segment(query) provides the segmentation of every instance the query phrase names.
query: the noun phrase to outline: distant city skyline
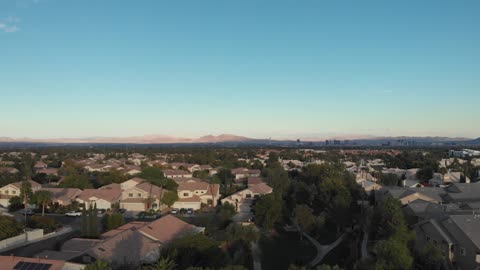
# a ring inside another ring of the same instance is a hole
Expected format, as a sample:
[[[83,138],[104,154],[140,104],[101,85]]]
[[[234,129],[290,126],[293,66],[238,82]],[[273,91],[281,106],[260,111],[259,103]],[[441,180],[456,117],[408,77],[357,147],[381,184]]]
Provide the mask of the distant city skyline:
[[[153,134],[187,137],[198,137],[210,134],[232,134],[254,138],[286,139],[345,136],[438,136],[480,138],[479,112],[480,90],[480,37],[478,33],[480,2],[476,1],[325,1],[145,1],[100,1],[16,0],[0,2],[0,137],[60,138],[111,137],[126,137]]]

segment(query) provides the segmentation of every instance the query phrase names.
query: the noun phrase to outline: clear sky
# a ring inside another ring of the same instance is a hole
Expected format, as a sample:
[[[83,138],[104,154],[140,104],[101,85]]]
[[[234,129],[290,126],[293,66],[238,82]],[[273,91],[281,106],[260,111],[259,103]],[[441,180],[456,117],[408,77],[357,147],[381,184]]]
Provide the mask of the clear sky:
[[[289,1],[245,0],[164,0],[0,0],[0,136],[46,138],[100,136],[128,136],[150,134],[165,134],[183,136],[229,133],[254,137],[290,138],[350,134],[394,135],[430,135],[480,137],[480,1],[407,0],[391,1],[293,0]]]

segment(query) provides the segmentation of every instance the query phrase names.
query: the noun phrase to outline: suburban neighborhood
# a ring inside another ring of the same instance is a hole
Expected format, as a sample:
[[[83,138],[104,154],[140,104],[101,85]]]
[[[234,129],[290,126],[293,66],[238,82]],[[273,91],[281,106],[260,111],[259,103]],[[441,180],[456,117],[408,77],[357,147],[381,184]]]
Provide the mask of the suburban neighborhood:
[[[342,256],[345,260],[336,260],[332,266],[348,269],[364,269],[394,260],[380,250],[380,244],[398,241],[394,231],[404,234],[407,256],[402,264],[428,265],[429,269],[475,269],[480,266],[480,168],[477,163],[480,156],[469,150],[470,157],[461,157],[456,151],[436,150],[401,150],[385,149],[380,151],[331,149],[326,150],[253,148],[249,150],[212,148],[201,153],[193,149],[191,153],[157,150],[124,152],[113,149],[106,152],[85,152],[73,149],[60,152],[46,148],[30,152],[4,152],[0,154],[2,167],[0,195],[1,217],[18,226],[19,230],[3,237],[0,253],[8,260],[29,263],[36,258],[59,269],[88,269],[93,266],[106,265],[114,269],[134,269],[160,262],[176,261],[186,246],[176,246],[183,243],[195,249],[197,240],[210,242],[231,264],[248,269],[263,269],[305,267],[327,267],[331,256]],[[286,252],[294,252],[280,261],[264,257],[275,250],[273,242],[297,234],[302,236],[289,241]],[[390,226],[388,218],[403,219],[387,233],[377,229]],[[33,249],[28,255],[9,253],[22,247]],[[229,256],[241,250],[247,255],[234,259]],[[295,255],[295,244],[308,251]],[[422,256],[425,252],[436,254],[426,261]],[[354,249],[359,253],[342,254],[344,249]],[[328,253],[315,247],[330,245]],[[58,238],[60,242],[39,248]],[[230,241],[248,244],[240,247]],[[219,267],[205,262],[204,267]],[[228,153],[228,159],[216,159]],[[29,232],[20,229],[27,225]]]

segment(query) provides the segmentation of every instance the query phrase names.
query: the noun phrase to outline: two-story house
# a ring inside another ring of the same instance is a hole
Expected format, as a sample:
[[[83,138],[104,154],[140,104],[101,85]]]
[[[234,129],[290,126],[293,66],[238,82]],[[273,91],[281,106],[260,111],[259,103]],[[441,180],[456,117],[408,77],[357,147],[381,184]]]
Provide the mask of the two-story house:
[[[121,198],[120,207],[125,209],[128,211],[145,211],[149,209],[157,210],[161,210],[161,200],[165,191],[161,188],[148,182],[142,182],[138,184],[130,187],[121,191]]]
[[[0,188],[0,205],[7,207],[9,206],[9,199],[15,196],[20,196],[21,191],[22,181],[12,183]],[[34,192],[40,189],[41,185],[38,183],[32,180],[28,180],[29,183],[30,181],[32,191]]]
[[[416,248],[419,252],[429,243],[439,248],[443,253],[448,263],[452,269],[464,270],[477,269],[480,267],[480,215],[473,215],[451,215],[445,218],[437,220],[433,219],[418,223],[415,227],[416,235]]]
[[[191,181],[186,181],[180,182],[177,189],[179,200],[173,204],[173,208],[191,208],[197,210],[201,208],[202,204],[206,205],[210,207],[215,207],[220,197],[220,184],[210,184],[206,182],[190,180]]]
[[[226,197],[221,200],[222,204],[227,203],[234,205],[237,212],[250,212],[251,206],[255,198],[273,192],[272,188],[265,183],[260,183],[255,185],[252,185],[245,189],[237,192],[231,195]]]

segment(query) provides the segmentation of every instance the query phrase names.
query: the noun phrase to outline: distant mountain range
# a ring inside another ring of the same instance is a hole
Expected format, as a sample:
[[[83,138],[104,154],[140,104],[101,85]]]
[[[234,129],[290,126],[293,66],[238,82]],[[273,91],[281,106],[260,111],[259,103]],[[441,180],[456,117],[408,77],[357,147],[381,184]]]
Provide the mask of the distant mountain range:
[[[223,134],[216,136],[212,135],[208,135],[197,138],[188,138],[163,135],[151,135],[128,137],[98,137],[76,138],[39,139],[31,138],[18,138],[0,137],[0,142],[9,143],[27,142],[32,143],[117,143],[140,144],[162,144],[185,143],[211,143],[234,142],[241,142],[254,141],[255,139],[229,134]]]
[[[139,144],[143,145],[164,144],[219,144],[232,146],[239,145],[254,145],[259,146],[263,145],[282,146],[297,146],[297,140],[289,139],[258,139],[229,134],[222,134],[220,135],[208,135],[197,138],[190,138],[162,135],[151,135],[127,137],[100,137],[74,138],[41,139],[27,138],[18,138],[0,137],[0,145],[7,146],[14,146],[51,145],[74,144]],[[377,137],[369,135],[344,135],[336,137],[318,138],[299,139],[302,144],[308,146],[320,146],[325,145],[326,138],[330,141],[329,145],[352,145],[375,146],[389,146],[442,145],[463,145],[480,146],[480,138],[475,139],[459,137],[455,138],[445,137],[410,137],[406,136],[392,137]]]

